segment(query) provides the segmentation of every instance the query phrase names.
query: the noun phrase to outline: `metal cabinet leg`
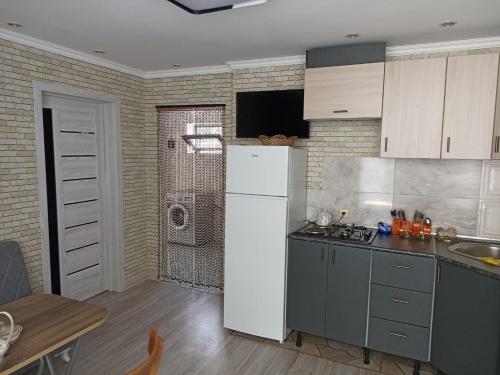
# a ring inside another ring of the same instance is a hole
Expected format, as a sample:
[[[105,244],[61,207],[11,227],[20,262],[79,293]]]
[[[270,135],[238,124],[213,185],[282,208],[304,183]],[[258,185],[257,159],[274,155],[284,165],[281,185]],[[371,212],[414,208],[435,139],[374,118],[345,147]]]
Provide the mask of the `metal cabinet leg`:
[[[50,359],[49,355],[45,355],[44,357],[47,365],[47,367],[49,371],[50,375],[56,375],[55,367],[54,366],[51,359]]]
[[[66,367],[65,374],[65,375],[69,375],[71,372],[74,365],[75,361],[80,345],[81,340],[79,337],[75,342],[70,351],[69,356],[70,354],[70,359]]]
[[[413,375],[419,375],[420,373],[420,361],[416,360],[415,361]]]
[[[45,362],[44,357],[41,357],[39,360],[39,366],[37,370],[36,375],[42,375],[44,370]]]
[[[364,359],[363,363],[365,364],[369,364],[370,362],[369,356],[370,352],[368,348],[366,347],[363,348],[364,354]]]
[[[302,335],[300,331],[297,331],[296,344],[297,347],[301,347],[302,343]]]

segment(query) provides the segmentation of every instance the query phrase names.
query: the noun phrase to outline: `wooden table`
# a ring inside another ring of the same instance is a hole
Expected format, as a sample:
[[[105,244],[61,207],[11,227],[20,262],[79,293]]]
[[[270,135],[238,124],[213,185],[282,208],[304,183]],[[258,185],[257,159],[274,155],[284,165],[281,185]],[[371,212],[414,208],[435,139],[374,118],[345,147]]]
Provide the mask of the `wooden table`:
[[[48,354],[68,344],[75,343],[70,350],[70,358],[65,371],[66,375],[70,373],[78,350],[80,337],[102,325],[107,317],[107,310],[100,306],[89,303],[74,300],[55,295],[41,294],[39,295],[32,295],[0,306],[0,311],[7,311],[13,315],[15,323],[23,326],[23,331],[19,339],[9,350],[0,365],[0,375],[9,374],[35,361],[40,359],[40,375],[43,370],[44,363],[46,363],[51,374],[56,372]]]

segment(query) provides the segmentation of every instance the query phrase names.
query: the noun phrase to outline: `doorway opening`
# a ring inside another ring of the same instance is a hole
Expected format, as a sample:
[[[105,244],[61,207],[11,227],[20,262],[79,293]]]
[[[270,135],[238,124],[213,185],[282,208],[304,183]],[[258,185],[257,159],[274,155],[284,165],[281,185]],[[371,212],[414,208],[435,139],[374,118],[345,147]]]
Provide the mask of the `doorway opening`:
[[[158,107],[159,165],[159,187],[160,205],[159,210],[160,232],[159,250],[160,268],[160,279],[173,281],[198,288],[219,291],[223,289],[224,214],[224,162],[223,127],[224,105],[204,105],[202,106]]]

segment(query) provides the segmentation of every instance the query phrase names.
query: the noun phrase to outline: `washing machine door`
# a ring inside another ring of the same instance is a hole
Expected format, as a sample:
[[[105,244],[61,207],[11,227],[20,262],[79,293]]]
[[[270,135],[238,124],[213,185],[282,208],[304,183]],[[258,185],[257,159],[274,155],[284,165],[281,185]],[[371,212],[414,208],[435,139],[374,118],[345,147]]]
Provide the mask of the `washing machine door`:
[[[178,204],[174,204],[169,208],[168,215],[169,224],[176,230],[180,231],[186,228],[189,222],[189,213],[187,208],[184,205],[176,203]]]

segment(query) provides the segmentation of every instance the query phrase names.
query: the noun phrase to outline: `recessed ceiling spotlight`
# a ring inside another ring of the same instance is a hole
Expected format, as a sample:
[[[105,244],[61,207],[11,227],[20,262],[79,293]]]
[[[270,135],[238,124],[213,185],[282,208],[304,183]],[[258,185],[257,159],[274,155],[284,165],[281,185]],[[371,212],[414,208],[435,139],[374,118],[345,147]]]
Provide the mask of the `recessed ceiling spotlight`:
[[[172,67],[175,68],[180,68],[181,66],[181,64],[172,64]]]
[[[443,28],[446,28],[455,26],[458,23],[455,21],[446,21],[439,24],[439,26]]]
[[[94,53],[99,54],[105,54],[105,51],[103,50],[94,50]]]
[[[345,37],[350,39],[357,38],[361,36],[361,34],[357,33],[352,33],[345,35]]]
[[[7,26],[8,25],[12,27],[16,27],[18,28],[22,27],[22,25],[16,22],[12,21],[11,22],[7,22]]]

